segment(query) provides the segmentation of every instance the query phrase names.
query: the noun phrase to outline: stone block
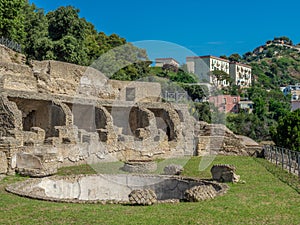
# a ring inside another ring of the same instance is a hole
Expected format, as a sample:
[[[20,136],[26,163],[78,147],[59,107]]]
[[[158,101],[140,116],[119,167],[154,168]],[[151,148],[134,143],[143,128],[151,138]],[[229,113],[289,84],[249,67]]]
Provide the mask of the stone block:
[[[157,201],[157,197],[154,191],[150,189],[146,189],[144,190],[133,190],[129,195],[129,200],[132,205],[145,205],[143,206],[155,204]]]
[[[185,199],[190,202],[198,202],[209,199],[213,199],[216,195],[217,197],[217,192],[215,188],[211,185],[200,185],[202,186],[197,186],[193,187],[185,192]]]
[[[41,169],[43,168],[42,163],[39,157],[35,156],[31,154],[23,153],[19,153],[17,154],[17,158],[16,165],[17,163],[17,168],[22,169],[20,168],[33,169]]]
[[[6,154],[4,152],[0,152],[0,174],[4,174],[7,173],[8,167],[8,163]]]
[[[235,166],[231,165],[223,164],[225,165],[214,165],[211,170],[212,178],[214,180],[224,182],[238,182],[240,177],[239,176],[235,174],[235,170],[236,170]]]
[[[167,175],[179,175],[183,172],[184,168],[180,165],[172,164],[168,165],[164,168],[164,174]]]

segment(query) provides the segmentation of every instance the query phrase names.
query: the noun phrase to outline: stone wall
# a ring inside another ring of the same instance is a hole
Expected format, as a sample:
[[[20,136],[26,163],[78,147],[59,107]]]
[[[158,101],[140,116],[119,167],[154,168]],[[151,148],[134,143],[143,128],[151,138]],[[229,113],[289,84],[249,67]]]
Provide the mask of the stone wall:
[[[0,98],[0,136],[2,137],[7,136],[5,137],[11,136],[11,132],[9,131],[16,130],[22,130],[22,117],[21,113],[14,102],[9,101],[5,93],[1,93]]]
[[[249,155],[253,155],[253,151],[246,145],[241,137],[236,135],[231,131],[224,125],[220,124],[210,124],[203,122],[197,122],[197,133],[196,131],[197,138],[197,155],[205,155],[209,153],[215,154],[230,155],[243,155],[247,156]],[[257,144],[254,146],[258,146],[258,144],[252,140],[252,144]]]
[[[145,102],[156,102],[161,100],[161,85],[158,83],[152,82],[154,83],[145,82],[127,81],[109,80],[107,84],[111,84],[113,88],[119,92],[117,99],[117,100],[124,101]]]
[[[25,63],[26,59],[25,55],[18,53],[3,45],[0,45],[0,62],[12,63],[23,64]]]
[[[50,169],[64,166],[107,161],[151,160],[159,158],[177,157],[205,154],[209,151],[218,151],[218,153],[244,155],[248,154],[247,147],[242,141],[223,125],[212,125],[197,121],[188,113],[188,105],[176,105],[161,102],[161,87],[159,83],[136,82],[128,82],[109,80],[101,73],[95,69],[56,61],[32,61],[30,67],[19,60],[13,61],[11,52],[0,46],[4,60],[0,63],[0,86],[1,90],[0,103],[0,162],[3,162],[0,173],[12,173],[16,170],[31,171],[38,168],[32,168],[30,162],[25,169],[27,159],[31,159],[42,164],[37,174],[47,174]]]

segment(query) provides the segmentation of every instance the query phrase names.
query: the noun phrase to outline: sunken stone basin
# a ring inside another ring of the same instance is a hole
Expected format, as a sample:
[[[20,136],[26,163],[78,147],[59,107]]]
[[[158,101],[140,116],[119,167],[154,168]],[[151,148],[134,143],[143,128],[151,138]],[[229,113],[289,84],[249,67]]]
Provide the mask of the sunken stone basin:
[[[216,191],[216,195],[222,194],[226,191],[227,186],[223,184],[195,179],[171,176],[159,175],[120,174],[113,175],[103,174],[99,174],[95,175],[87,175],[65,176],[67,177],[57,176],[47,177],[43,178],[29,179],[25,181],[13,184],[7,187],[6,190],[17,195],[44,200],[62,202],[85,203],[129,203],[129,195],[133,190],[142,189],[150,189],[154,191],[157,197],[158,202],[171,202],[175,200],[179,201],[185,199],[184,193],[193,187],[203,185],[211,185]]]

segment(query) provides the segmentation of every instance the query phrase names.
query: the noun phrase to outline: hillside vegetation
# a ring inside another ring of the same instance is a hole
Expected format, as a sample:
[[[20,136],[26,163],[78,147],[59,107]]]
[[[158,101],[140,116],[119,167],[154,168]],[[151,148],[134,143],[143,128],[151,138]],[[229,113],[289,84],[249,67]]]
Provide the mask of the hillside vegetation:
[[[290,84],[295,84],[300,82],[300,49],[297,45],[293,45],[293,41],[286,37],[278,37],[271,41],[267,41],[265,45],[258,47],[251,52],[248,52],[241,57],[237,54],[233,54],[234,60],[252,65],[253,85],[248,89],[238,91],[242,97],[246,97],[254,102],[254,109],[253,114],[247,114],[241,113],[236,115],[230,114],[227,115],[227,126],[236,133],[248,136],[258,141],[270,140],[274,139],[276,143],[278,121],[282,118],[290,114],[290,103],[291,97],[290,95],[284,96],[280,88],[282,86],[286,86]],[[299,131],[294,134],[300,136]],[[281,142],[281,145],[287,147],[283,142]]]
[[[253,73],[255,79],[255,83],[259,84],[265,88],[269,88],[276,89],[281,86],[285,86],[289,84],[294,84],[300,81],[300,45],[293,45],[293,42],[287,37],[279,37],[281,38],[276,38],[272,41],[267,41],[266,44],[255,49],[254,51],[244,54],[242,61],[245,62],[250,63],[252,67]],[[280,44],[279,40],[284,41]]]

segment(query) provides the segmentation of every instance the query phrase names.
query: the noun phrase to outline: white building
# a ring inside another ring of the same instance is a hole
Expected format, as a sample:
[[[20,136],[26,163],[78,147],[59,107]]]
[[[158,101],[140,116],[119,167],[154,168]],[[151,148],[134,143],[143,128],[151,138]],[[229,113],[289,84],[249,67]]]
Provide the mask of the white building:
[[[226,72],[231,79],[232,77],[233,83],[241,87],[247,87],[251,86],[252,80],[252,71],[251,66],[245,64],[234,62],[229,62],[229,60],[209,55],[210,56],[203,56],[187,57],[186,60],[188,71],[197,75],[198,75],[201,81],[205,81],[218,86],[219,87],[225,87],[230,85],[228,79],[219,80],[210,73],[215,70],[220,70]]]
[[[252,74],[252,70],[251,66],[244,64],[236,62],[230,62],[229,68],[229,72],[230,76],[235,84],[241,87],[247,87],[251,86]]]
[[[156,58],[155,61],[155,66],[158,67],[163,67],[163,65],[168,64],[173,65],[178,68],[180,65],[178,61],[177,61],[173,58]]]
[[[299,100],[300,98],[300,83],[295,84],[297,85],[289,85],[285,87],[281,87],[282,92],[283,90],[284,95],[291,94],[292,98],[291,100],[293,101],[294,100]]]
[[[207,55],[209,56],[202,56],[188,57],[186,58],[186,62],[188,70],[188,72],[198,75],[201,81],[208,82],[215,85],[220,86],[228,86],[230,85],[228,79],[219,80],[214,76],[212,76],[211,72],[217,70],[223,71],[227,73],[229,79],[229,61],[225,59],[213,56]]]

